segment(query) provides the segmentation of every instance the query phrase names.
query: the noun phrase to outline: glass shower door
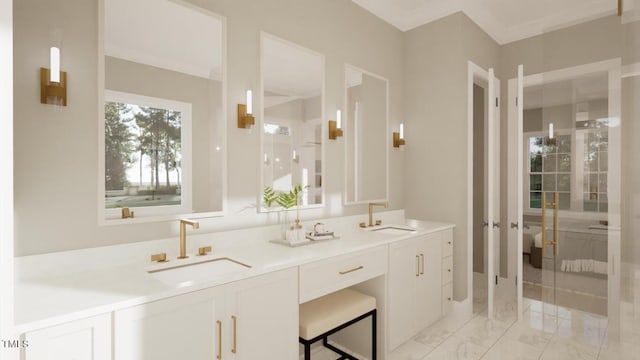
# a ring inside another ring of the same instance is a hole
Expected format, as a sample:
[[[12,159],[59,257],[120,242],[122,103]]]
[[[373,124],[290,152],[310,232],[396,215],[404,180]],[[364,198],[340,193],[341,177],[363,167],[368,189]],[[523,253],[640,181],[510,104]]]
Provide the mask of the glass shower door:
[[[524,221],[523,251],[530,255],[523,265],[523,294],[525,298],[602,315],[608,314],[609,235],[615,228],[610,211],[619,206],[619,167],[620,101],[619,97],[620,61],[612,60],[551,71],[525,78],[523,100],[523,207]]]

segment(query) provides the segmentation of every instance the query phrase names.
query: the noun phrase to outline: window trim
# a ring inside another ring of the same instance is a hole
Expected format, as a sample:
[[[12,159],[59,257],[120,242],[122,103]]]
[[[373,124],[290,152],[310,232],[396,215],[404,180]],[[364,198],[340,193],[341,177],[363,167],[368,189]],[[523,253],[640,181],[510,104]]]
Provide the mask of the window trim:
[[[161,221],[170,218],[180,218],[180,214],[192,213],[192,188],[192,104],[173,100],[105,89],[101,106],[102,110],[99,123],[99,195],[98,208],[100,225],[127,223]],[[106,193],[105,174],[105,132],[104,106],[105,102],[119,102],[172,110],[181,112],[181,205],[168,205],[149,207],[130,207],[136,214],[135,219],[121,219],[121,208],[105,209],[105,197]]]

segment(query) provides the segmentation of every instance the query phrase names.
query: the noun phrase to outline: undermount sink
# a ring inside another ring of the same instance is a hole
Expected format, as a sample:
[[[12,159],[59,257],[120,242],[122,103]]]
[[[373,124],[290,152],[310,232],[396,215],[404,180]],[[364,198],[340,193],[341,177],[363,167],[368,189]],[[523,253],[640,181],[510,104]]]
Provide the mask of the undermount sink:
[[[153,277],[167,284],[177,284],[185,282],[195,282],[204,281],[217,276],[251,268],[251,266],[226,257],[221,257],[193,263],[185,264],[179,264],[158,269],[153,269],[146,271]]]
[[[367,230],[378,233],[390,235],[400,235],[409,233],[414,232],[417,230],[414,228],[404,226],[392,225],[382,225],[384,226],[379,226],[368,229]]]

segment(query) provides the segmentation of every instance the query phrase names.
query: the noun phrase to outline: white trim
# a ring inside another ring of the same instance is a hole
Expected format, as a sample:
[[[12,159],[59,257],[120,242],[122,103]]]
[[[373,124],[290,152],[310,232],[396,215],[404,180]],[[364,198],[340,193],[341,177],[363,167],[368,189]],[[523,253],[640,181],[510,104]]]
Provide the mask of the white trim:
[[[264,139],[264,126],[265,122],[264,109],[264,69],[264,39],[268,38],[282,43],[308,53],[319,57],[321,63],[320,67],[321,87],[320,100],[321,112],[321,165],[322,184],[321,188],[322,200],[319,204],[301,205],[297,208],[300,210],[323,208],[326,201],[326,147],[325,149],[327,131],[325,117],[325,94],[326,90],[325,67],[325,56],[321,53],[274,35],[260,30],[260,35],[259,68],[260,72],[259,87],[260,91],[257,97],[260,102],[259,118],[255,126],[259,132],[259,149],[257,161],[259,172],[259,179],[256,200],[256,208],[259,213],[264,213],[284,211],[283,207],[265,208],[262,201],[265,178],[263,169]],[[288,210],[297,210],[294,208]]]
[[[188,103],[167,99],[158,98],[123,92],[108,90],[104,90],[104,102],[117,102],[161,109],[170,109],[181,113],[181,173],[181,201],[180,205],[175,205],[144,207],[130,207],[137,215],[138,219],[142,219],[148,217],[160,217],[166,215],[181,214],[192,213],[192,191],[193,187],[192,176],[192,105]],[[101,199],[99,206],[102,213],[103,225],[112,220],[120,220],[120,209],[105,209],[105,181],[104,175],[101,179]],[[104,171],[105,163],[105,159],[103,155],[99,161],[98,166]],[[104,116],[99,121],[104,135]],[[103,154],[104,154],[104,136],[102,141],[99,145]]]
[[[14,215],[13,174],[14,170],[13,161],[13,38],[13,13],[11,0],[1,0],[0,5],[0,53],[0,76],[3,80],[0,84],[0,158],[4,168],[0,173],[0,218],[0,286],[2,290],[0,296],[0,339],[11,339],[14,335],[12,329],[14,325],[13,298],[14,289],[13,278],[14,269],[13,265],[14,247]],[[36,103],[34,98],[33,106],[43,106]],[[4,350],[0,348],[0,359]]]
[[[349,201],[348,192],[348,162],[344,160],[343,204],[346,206],[365,204],[372,202],[388,202],[389,198],[389,183],[390,179],[389,168],[390,151],[391,143],[390,136],[385,136],[384,147],[385,145],[385,165],[386,169],[385,174],[386,178],[385,191],[385,197],[376,199],[359,200]],[[390,102],[389,87],[389,80],[381,75],[365,70],[357,66],[346,63],[345,62],[343,76],[348,69],[357,71],[385,82],[386,92],[386,117],[385,121],[386,127],[385,134],[390,134],[390,121],[389,117],[390,111],[389,106]],[[345,134],[349,131],[348,126],[348,122],[343,120],[348,114],[348,102],[348,79],[344,75],[344,102],[343,119],[342,123]],[[344,145],[344,149],[345,157],[348,156],[348,142],[345,138]],[[358,195],[358,189],[354,190]],[[354,186],[357,187],[357,181]]]

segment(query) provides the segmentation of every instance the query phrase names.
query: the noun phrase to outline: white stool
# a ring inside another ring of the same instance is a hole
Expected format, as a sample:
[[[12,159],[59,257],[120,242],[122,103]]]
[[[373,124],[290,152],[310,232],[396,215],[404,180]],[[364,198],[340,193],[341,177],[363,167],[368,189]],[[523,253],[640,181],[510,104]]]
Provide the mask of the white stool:
[[[300,305],[299,316],[299,342],[305,346],[305,360],[311,360],[310,353],[312,344],[322,339],[325,347],[341,355],[339,359],[358,360],[354,357],[328,343],[328,336],[337,332],[367,317],[372,316],[372,360],[376,360],[376,302],[375,298],[347,288]]]

